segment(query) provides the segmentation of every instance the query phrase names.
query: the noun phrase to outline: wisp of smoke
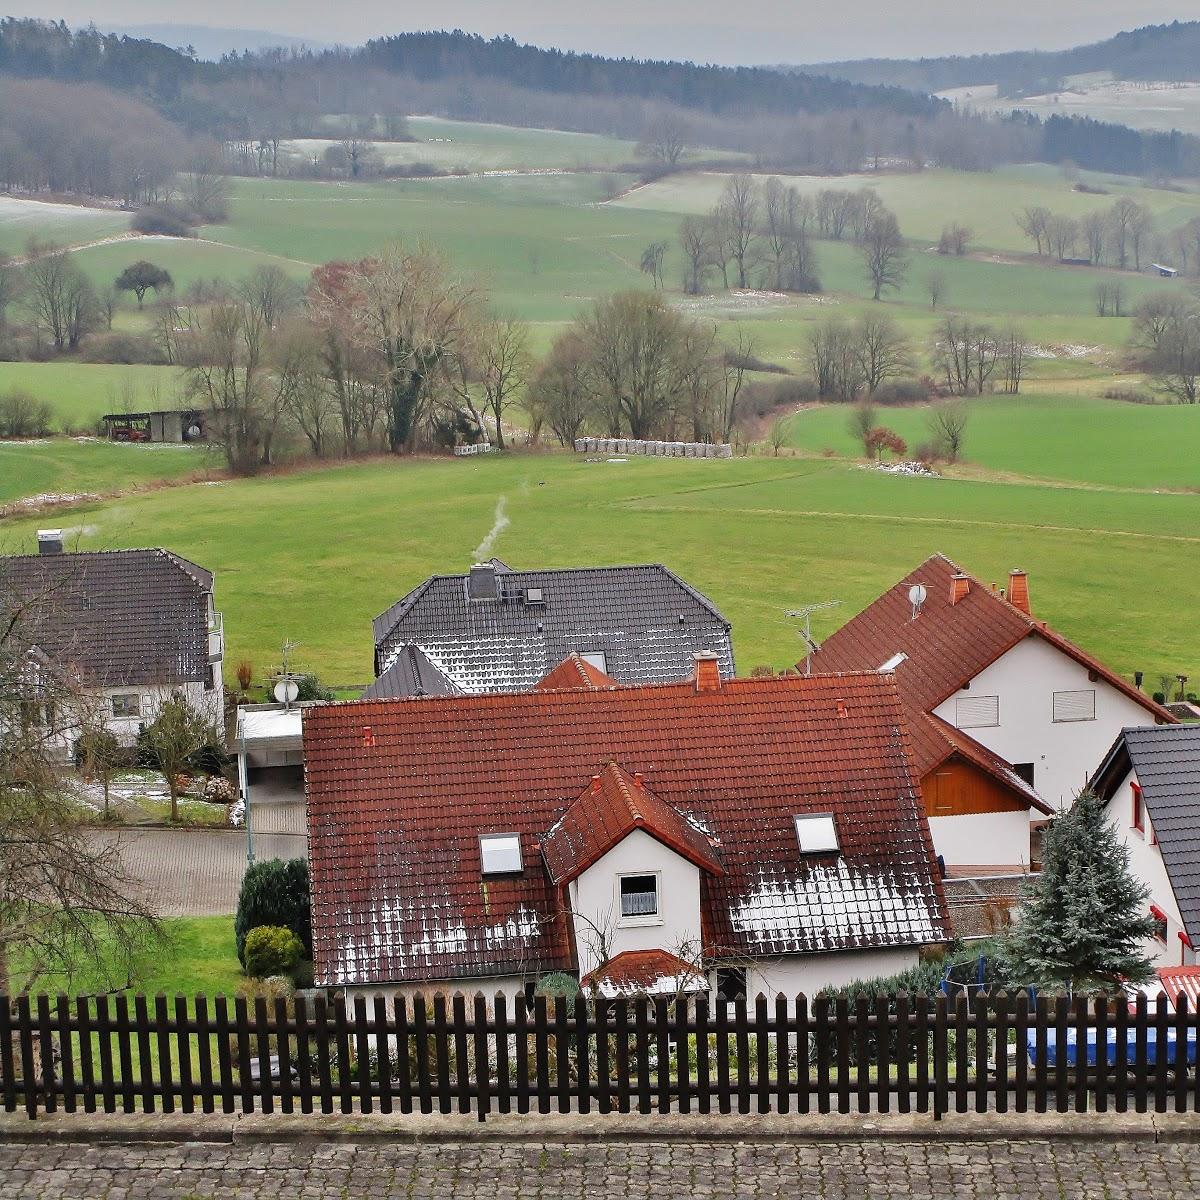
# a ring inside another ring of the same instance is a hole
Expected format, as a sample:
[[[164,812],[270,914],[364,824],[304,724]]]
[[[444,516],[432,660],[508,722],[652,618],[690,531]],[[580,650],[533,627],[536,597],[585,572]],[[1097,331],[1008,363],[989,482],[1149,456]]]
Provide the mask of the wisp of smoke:
[[[501,496],[498,500],[495,508],[493,524],[487,535],[474,551],[474,561],[479,562],[492,557],[496,543],[501,533],[510,525],[510,521],[506,514],[507,496]]]

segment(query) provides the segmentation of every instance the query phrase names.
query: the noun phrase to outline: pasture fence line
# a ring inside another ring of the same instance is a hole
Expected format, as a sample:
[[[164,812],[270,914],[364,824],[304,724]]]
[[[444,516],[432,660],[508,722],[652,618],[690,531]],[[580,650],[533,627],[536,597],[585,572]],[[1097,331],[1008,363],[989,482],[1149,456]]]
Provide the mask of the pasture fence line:
[[[1197,1012],[1165,1000],[1029,996],[973,996],[777,997],[727,1002],[702,996],[534,998],[531,1005],[502,996],[358,997],[348,1004],[339,999],[148,996],[0,996],[0,1094],[4,1111],[47,1112],[465,1113],[485,1120],[490,1113],[932,1113],[936,1119],[971,1112],[1200,1112],[1200,1074],[1196,1071]]]

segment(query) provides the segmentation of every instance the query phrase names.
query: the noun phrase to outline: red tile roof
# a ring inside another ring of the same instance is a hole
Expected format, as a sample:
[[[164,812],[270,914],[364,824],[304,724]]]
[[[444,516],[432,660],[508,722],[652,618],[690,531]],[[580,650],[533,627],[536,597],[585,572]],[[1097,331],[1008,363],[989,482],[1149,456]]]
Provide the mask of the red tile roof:
[[[614,760],[641,774],[658,799],[720,840],[724,875],[701,874],[702,931],[710,954],[766,955],[930,943],[945,938],[944,902],[895,685],[889,676],[863,675],[731,680],[712,692],[681,684],[334,704],[305,709],[304,730],[316,972],[322,984],[439,980],[574,969],[574,956],[560,888],[552,883],[540,857],[540,842],[604,765]],[[525,869],[520,876],[482,878],[478,836],[496,832],[519,833]],[[835,814],[842,854],[801,856],[792,817],[806,812]]]
[[[1109,668],[972,576],[966,596],[952,604],[952,580],[967,573],[943,555],[936,553],[823,642],[812,658],[813,672],[877,669],[901,653],[906,657],[893,670],[906,709],[920,779],[956,752],[990,773],[1034,807],[1050,812],[1039,796],[1012,771],[1011,765],[959,730],[929,715],[946,699],[1026,637],[1039,636],[1140,704],[1158,720],[1173,722],[1171,715]],[[924,585],[928,595],[915,618],[908,592],[916,584]]]
[[[584,991],[594,990],[607,997],[687,993],[707,990],[707,981],[703,972],[696,966],[664,950],[653,949],[623,952],[615,956],[603,967],[591,972],[580,981]]]
[[[653,793],[639,775],[632,775],[615,763],[609,763],[588,785],[541,841],[542,854],[552,881],[558,885],[575,878],[636,829],[642,830],[697,866],[717,876],[724,872],[712,838]]]
[[[543,691],[586,688],[591,689],[618,686],[616,680],[586,660],[579,654],[573,652],[534,685],[534,690]]]

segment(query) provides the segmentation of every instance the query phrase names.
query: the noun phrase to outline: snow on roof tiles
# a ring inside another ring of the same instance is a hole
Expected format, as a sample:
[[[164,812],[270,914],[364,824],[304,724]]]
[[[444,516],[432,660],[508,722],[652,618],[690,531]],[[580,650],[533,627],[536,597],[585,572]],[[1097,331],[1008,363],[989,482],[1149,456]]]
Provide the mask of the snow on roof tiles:
[[[702,925],[709,952],[758,955],[932,942],[945,937],[944,903],[894,681],[872,674],[733,680],[710,692],[685,684],[333,704],[307,710],[304,731],[317,977],[329,986],[574,970],[568,919],[539,854],[541,840],[609,761],[641,774],[658,799],[719,840],[723,875],[702,873]],[[520,876],[482,878],[478,837],[495,832],[517,832],[526,869]],[[805,812],[835,813],[843,856],[801,856],[792,817]]]
[[[428,579],[374,620],[377,665],[382,675],[391,667],[403,645],[417,644],[435,667],[465,693],[528,690],[571,653],[604,653],[606,672],[621,683],[675,682],[691,674],[695,652],[713,650],[719,654],[722,674],[730,678],[735,672],[728,623],[710,601],[660,564],[525,571],[496,569],[497,599],[470,599],[465,575],[439,575]],[[380,680],[376,689],[379,698],[408,694]],[[526,602],[529,589],[540,589],[540,601]]]

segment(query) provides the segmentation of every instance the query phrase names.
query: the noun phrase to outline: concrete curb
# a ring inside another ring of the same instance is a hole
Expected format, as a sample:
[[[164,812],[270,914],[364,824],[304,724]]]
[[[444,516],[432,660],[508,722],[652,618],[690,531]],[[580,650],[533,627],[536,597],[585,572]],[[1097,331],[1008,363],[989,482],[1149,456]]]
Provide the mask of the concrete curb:
[[[0,1114],[0,1142],[189,1143],[263,1144],[299,1142],[485,1143],[576,1144],[603,1142],[678,1143],[849,1143],[878,1141],[964,1143],[996,1142],[1103,1141],[1154,1143],[1200,1143],[1200,1114],[954,1114],[937,1123],[928,1115],[905,1114],[713,1115],[597,1115],[561,1114],[496,1115],[483,1122],[458,1114],[445,1115],[85,1114],[56,1113],[31,1121],[22,1114]]]

